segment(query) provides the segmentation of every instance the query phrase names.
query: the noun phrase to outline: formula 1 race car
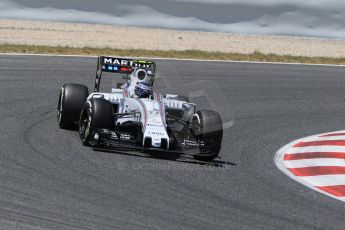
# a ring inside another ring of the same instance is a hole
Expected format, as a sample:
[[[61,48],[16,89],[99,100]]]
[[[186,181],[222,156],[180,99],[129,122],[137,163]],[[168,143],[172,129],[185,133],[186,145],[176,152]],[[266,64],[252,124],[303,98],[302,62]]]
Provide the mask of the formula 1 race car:
[[[141,151],[153,154],[160,152],[166,152],[191,155],[198,160],[210,161],[217,157],[221,148],[223,130],[221,117],[216,111],[208,110],[202,110],[196,111],[196,105],[189,102],[188,98],[183,96],[170,94],[162,95],[152,90],[156,71],[156,63],[151,61],[106,57],[100,56],[98,58],[94,92],[90,94],[86,86],[78,84],[64,84],[61,89],[57,109],[59,127],[63,129],[78,129],[81,141],[84,145],[102,149],[110,149],[122,151]],[[110,93],[100,93],[101,79],[104,73],[111,74],[111,78],[116,85],[105,83],[104,86],[111,86]]]

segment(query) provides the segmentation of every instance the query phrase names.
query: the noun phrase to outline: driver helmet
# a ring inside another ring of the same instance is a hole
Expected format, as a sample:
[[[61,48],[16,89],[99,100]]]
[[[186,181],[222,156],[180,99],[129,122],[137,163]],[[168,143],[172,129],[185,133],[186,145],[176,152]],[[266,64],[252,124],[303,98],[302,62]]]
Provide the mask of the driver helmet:
[[[143,69],[140,68],[135,71],[134,76],[136,77],[136,81],[138,82],[145,83],[152,86],[153,84],[154,78],[152,74],[152,71]]]
[[[137,98],[148,98],[152,93],[152,85],[142,82],[137,82],[136,86],[135,87],[135,95],[139,97]]]

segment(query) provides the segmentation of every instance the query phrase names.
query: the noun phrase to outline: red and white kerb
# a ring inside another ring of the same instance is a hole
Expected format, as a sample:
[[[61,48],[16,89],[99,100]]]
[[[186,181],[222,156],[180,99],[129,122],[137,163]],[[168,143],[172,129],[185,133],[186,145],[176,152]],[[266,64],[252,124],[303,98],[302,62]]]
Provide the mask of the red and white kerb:
[[[334,198],[345,202],[345,131],[337,131],[335,132],[315,135],[297,140],[285,146],[278,151],[275,156],[275,162],[279,169],[296,181],[310,188]]]

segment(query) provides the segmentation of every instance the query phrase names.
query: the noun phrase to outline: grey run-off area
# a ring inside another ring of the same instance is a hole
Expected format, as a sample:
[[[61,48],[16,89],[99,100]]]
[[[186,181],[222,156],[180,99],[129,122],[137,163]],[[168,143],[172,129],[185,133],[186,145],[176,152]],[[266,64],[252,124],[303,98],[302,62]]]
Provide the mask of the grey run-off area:
[[[291,180],[277,169],[273,161],[274,153],[282,146],[295,139],[313,134],[343,129],[345,123],[344,108],[345,71],[343,67],[204,62],[158,60],[158,86],[166,78],[177,86],[202,80],[210,80],[221,88],[221,92],[227,99],[226,110],[234,115],[234,126],[225,132],[219,167],[198,165],[186,162],[177,162],[167,159],[153,158],[98,152],[82,146],[77,133],[58,129],[55,110],[59,89],[63,83],[70,82],[82,83],[92,87],[96,58],[29,56],[17,56],[1,55],[0,60],[1,123],[0,147],[0,228],[9,229],[207,229],[345,229],[344,204],[313,191]],[[161,170],[154,166],[171,165]]]

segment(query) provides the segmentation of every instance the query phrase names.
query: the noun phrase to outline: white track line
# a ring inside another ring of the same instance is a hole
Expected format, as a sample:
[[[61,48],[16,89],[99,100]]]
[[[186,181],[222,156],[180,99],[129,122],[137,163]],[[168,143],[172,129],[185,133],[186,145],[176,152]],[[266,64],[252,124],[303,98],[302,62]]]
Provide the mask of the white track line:
[[[311,66],[315,66],[336,67],[345,67],[345,65],[325,64],[321,64],[301,63],[297,63],[279,62],[249,61],[245,61],[223,60],[217,60],[197,59],[171,58],[149,57],[127,57],[129,58],[142,59],[161,60],[182,61],[204,62],[228,63],[259,64],[280,65],[292,65]],[[0,53],[0,55],[17,56],[37,56],[58,57],[72,57],[91,58],[95,58],[98,56],[90,55],[70,55],[48,54],[32,54],[10,53]]]
[[[320,159],[321,158],[314,158],[316,159],[312,159],[294,160],[284,161],[285,166],[288,168],[297,168],[310,167],[329,166],[345,166],[345,160],[343,159],[328,158],[324,158]]]
[[[310,146],[306,147],[296,147],[287,149],[287,152],[285,153],[295,154],[309,152],[345,152],[345,146],[317,146],[317,148],[314,146]],[[293,146],[292,144],[291,148]]]
[[[316,138],[312,140],[315,141],[319,141],[334,140],[345,140],[345,136],[328,136],[324,137],[318,136],[319,137],[314,137]]]
[[[335,131],[326,133],[320,134],[320,136],[324,135],[337,134],[341,134],[345,133],[345,130],[341,130],[343,131]],[[341,135],[344,136],[345,136],[345,135]]]
[[[332,186],[341,184],[345,184],[345,179],[344,175],[319,175],[321,176],[316,176],[300,177],[300,180],[304,180],[309,183],[313,186]]]

